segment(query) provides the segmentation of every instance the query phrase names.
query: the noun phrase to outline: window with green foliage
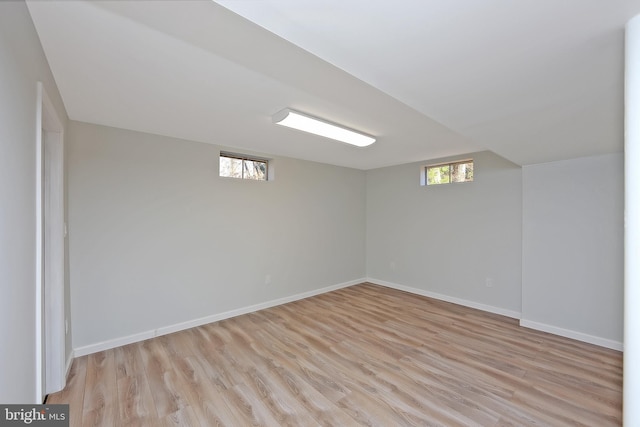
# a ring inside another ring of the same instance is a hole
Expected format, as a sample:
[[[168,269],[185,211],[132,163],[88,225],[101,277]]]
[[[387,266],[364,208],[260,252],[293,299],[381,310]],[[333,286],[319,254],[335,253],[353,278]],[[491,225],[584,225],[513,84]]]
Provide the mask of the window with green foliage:
[[[473,160],[464,160],[455,162],[432,165],[425,166],[426,178],[426,185],[447,184],[451,183],[468,182],[473,181]]]
[[[251,180],[257,180],[266,181],[268,176],[268,160],[260,158],[251,157],[238,154],[220,152],[220,168],[219,175],[222,177],[227,177]]]

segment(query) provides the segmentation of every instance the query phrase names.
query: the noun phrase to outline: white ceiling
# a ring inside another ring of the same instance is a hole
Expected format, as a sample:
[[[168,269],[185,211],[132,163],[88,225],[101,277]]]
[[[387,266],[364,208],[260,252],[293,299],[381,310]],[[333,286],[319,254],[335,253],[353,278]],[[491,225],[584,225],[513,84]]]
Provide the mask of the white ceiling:
[[[261,0],[133,1],[28,1],[29,8],[70,119],[198,141],[274,155],[281,155],[363,169],[430,159],[488,149],[522,165],[623,150],[623,96],[624,24],[640,10],[640,0]],[[270,116],[287,106],[379,137],[376,144],[360,149],[273,125]]]

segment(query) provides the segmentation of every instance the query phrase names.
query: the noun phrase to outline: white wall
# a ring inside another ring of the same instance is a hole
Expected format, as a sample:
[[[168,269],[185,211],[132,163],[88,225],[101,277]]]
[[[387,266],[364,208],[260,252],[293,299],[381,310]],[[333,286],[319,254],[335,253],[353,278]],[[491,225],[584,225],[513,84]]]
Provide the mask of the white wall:
[[[0,344],[0,403],[37,403],[36,388],[35,307],[36,267],[35,254],[36,230],[36,141],[37,81],[42,81],[49,96],[52,100],[60,117],[66,121],[66,114],[24,1],[0,2],[0,216]]]
[[[356,280],[365,278],[365,172],[356,170],[285,158],[275,158],[275,181],[253,182],[218,177],[218,156],[221,147],[70,121],[68,152],[71,285],[74,347],[82,353],[109,346],[127,337],[142,337],[150,331]],[[264,284],[268,274],[272,284]]]
[[[472,154],[474,165],[474,182],[420,187],[419,182],[420,167],[428,163],[437,163],[443,159],[371,170],[367,172],[367,274],[372,281],[411,289],[422,294],[435,294],[449,300],[517,317],[521,309],[521,220],[522,216],[521,191],[521,168],[489,151]],[[492,287],[486,287],[486,278],[492,279]]]
[[[615,348],[621,348],[623,333],[623,204],[624,197],[623,155],[619,153],[523,167],[523,239],[522,324]]]

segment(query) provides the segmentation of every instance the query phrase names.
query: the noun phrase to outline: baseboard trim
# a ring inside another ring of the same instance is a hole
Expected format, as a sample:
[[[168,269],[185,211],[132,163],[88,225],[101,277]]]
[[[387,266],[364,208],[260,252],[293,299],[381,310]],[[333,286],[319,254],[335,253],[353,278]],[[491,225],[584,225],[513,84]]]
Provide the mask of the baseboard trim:
[[[378,285],[448,302],[516,319],[520,320],[520,326],[576,340],[619,351],[623,351],[624,347],[623,343],[579,332],[545,324],[521,318],[522,314],[519,312],[500,308],[475,302],[437,293],[381,280],[373,278],[366,278],[367,282]]]
[[[74,357],[78,357],[138,342],[148,339],[177,332],[191,328],[253,312],[280,305],[314,296],[365,282],[368,279],[362,278],[294,295],[273,300],[204,317],[172,325],[165,326],[160,328],[100,342],[80,347],[74,348],[73,352]]]
[[[516,319],[520,319],[522,313],[515,311],[501,308],[471,301],[433,292],[394,283],[372,278],[367,278],[367,282],[374,284],[391,288],[419,295],[476,309]]]
[[[520,319],[520,326],[572,339],[619,351],[624,351],[624,347],[623,343],[575,331],[525,319]]]

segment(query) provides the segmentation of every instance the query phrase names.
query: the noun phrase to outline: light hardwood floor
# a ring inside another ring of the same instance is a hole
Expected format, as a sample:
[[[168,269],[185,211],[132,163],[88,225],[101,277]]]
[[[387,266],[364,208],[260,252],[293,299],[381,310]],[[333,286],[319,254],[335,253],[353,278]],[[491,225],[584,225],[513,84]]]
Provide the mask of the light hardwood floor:
[[[516,320],[370,284],[362,284],[307,299],[75,359],[66,389],[49,397],[48,403],[70,403],[71,426],[150,426],[167,425],[204,426],[272,426],[363,425],[390,426],[414,425],[427,426],[541,426],[584,425],[597,427],[621,425],[622,387],[622,353],[519,327]]]

